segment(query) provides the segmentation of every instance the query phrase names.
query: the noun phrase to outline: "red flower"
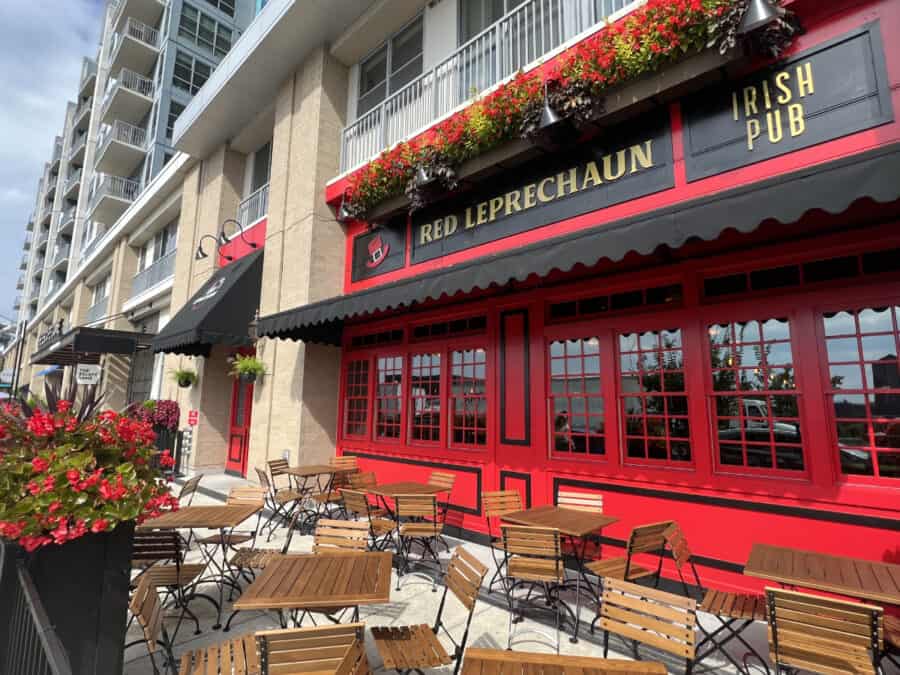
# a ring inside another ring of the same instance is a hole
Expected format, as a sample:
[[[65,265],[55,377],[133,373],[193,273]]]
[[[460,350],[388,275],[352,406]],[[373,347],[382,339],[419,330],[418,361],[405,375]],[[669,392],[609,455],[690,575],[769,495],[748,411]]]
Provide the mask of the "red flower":
[[[37,549],[46,545],[53,541],[50,537],[46,536],[24,536],[19,539],[20,544],[27,552],[32,553]]]
[[[52,491],[55,487],[55,476],[49,475],[45,477],[43,483],[42,488],[44,492],[48,492]]]
[[[33,472],[38,473],[43,473],[48,469],[50,465],[49,461],[43,458],[39,457],[35,457],[31,463]]]
[[[38,496],[41,492],[41,488],[36,482],[32,481],[26,485],[26,490],[33,496]]]
[[[160,466],[164,468],[171,468],[175,466],[175,459],[171,455],[171,450],[165,449],[161,455],[159,461]]]
[[[106,520],[101,518],[93,521],[90,530],[94,533],[98,533],[103,532],[107,530],[109,526],[109,522]]]
[[[48,508],[48,513],[52,514],[59,510],[62,506],[61,502],[57,500],[51,503]]]
[[[62,413],[67,413],[71,409],[72,405],[71,401],[65,400],[60,400],[57,404],[57,412]]]
[[[11,522],[0,521],[0,536],[13,540],[18,539],[21,535],[26,525],[26,521],[20,521],[15,523]]]

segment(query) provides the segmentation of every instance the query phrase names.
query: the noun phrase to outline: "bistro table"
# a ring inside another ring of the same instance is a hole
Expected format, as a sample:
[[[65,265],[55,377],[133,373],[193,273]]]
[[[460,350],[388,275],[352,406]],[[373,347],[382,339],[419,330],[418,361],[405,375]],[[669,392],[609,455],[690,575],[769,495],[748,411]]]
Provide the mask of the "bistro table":
[[[402,481],[400,482],[390,483],[377,486],[369,490],[373,494],[385,498],[392,498],[398,495],[434,495],[446,490],[446,487],[413,481]]]
[[[392,555],[388,552],[328,552],[313,554],[291,554],[275,557],[246,589],[233,606],[235,612],[247,610],[290,610],[301,609],[312,610],[354,608],[357,614],[359,605],[382,604],[390,601]]]
[[[752,549],[744,570],[745,575],[778,582],[785,585],[808,588],[884,604],[900,606],[900,565],[833,555],[765,544],[755,543]]]
[[[588,536],[598,533],[604,528],[619,521],[619,518],[605,514],[566,508],[552,505],[544,505],[503,515],[501,520],[510,524],[537,527],[552,528],[558,530],[561,536],[567,537],[570,541],[579,576],[592,592],[594,588],[587,576],[584,559]],[[577,643],[580,620],[580,595],[576,595],[576,608],[574,614],[574,629],[572,641]],[[581,539],[581,547],[578,546],[577,539]]]
[[[352,472],[356,469],[348,469],[327,464],[312,464],[285,468],[284,473],[296,480],[297,489],[302,496],[300,502],[310,500],[313,495],[314,485],[320,494],[330,495],[333,489],[335,475]],[[318,503],[304,509],[305,516],[301,529],[311,530],[319,516]],[[322,477],[327,477],[327,481],[322,481]]]
[[[218,530],[223,559],[221,565],[215,562],[214,558],[210,555],[210,561],[219,573],[217,584],[219,588],[219,601],[217,611],[217,620],[213,628],[218,629],[221,625],[222,606],[224,595],[224,586],[229,583],[236,584],[236,582],[227,578],[227,572],[234,573],[228,561],[228,545],[231,530],[262,510],[262,503],[258,504],[191,506],[185,507],[146,521],[142,525],[142,529],[193,529],[198,528]],[[205,580],[201,579],[197,583]]]

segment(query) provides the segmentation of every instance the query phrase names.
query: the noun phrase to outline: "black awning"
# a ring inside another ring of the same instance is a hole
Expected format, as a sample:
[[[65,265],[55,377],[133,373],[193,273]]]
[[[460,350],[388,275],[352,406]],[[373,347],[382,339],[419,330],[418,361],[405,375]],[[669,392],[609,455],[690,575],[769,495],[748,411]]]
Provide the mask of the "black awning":
[[[31,364],[72,365],[77,363],[98,364],[102,354],[132,355],[138,351],[149,347],[152,335],[141,333],[80,326],[73,328],[33,354],[31,358]]]
[[[868,198],[884,203],[900,199],[900,147],[900,143],[786,174],[575,233],[359,292],[334,298],[259,318],[258,335],[339,345],[344,321],[353,317],[410,306],[423,301],[524,280],[531,275],[546,276],[554,270],[567,271],[580,264],[590,267],[605,259],[617,262],[630,252],[649,254],[662,245],[677,248],[693,238],[713,240],[729,227],[745,233],[755,229],[764,221],[774,219],[786,224],[795,222],[810,210],[821,209],[834,214],[843,212],[859,199]]]
[[[152,351],[190,355],[208,356],[213,345],[240,346],[250,344],[249,325],[253,320],[259,306],[264,252],[260,249],[216,271],[165,326],[153,340]]]

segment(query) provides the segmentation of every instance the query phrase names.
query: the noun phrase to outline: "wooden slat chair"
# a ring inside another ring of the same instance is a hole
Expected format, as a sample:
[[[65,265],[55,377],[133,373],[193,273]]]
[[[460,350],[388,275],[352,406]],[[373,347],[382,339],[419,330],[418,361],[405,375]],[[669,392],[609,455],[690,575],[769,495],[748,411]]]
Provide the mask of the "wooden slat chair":
[[[664,521],[657,523],[639,526],[632,529],[626,547],[626,552],[624,556],[595,560],[585,565],[586,569],[601,579],[612,578],[631,582],[653,576],[655,580],[654,586],[658,586],[666,544],[665,534],[674,521]],[[657,556],[658,562],[655,570],[639,564],[633,560],[634,555],[643,553]],[[599,598],[598,600],[598,611],[591,625],[592,633],[600,617]]]
[[[441,518],[436,496],[432,495],[395,495],[395,513],[398,550],[401,561],[397,576],[397,590],[400,590],[400,578],[410,570],[412,546],[418,543],[422,549],[421,557],[415,562],[421,564],[429,564],[426,555],[436,565],[439,575],[443,571],[438,554],[437,543],[442,534],[444,524]],[[433,577],[433,592],[436,592],[436,577]]]
[[[280,459],[267,460],[267,466],[273,485],[277,488],[281,487],[278,479],[283,476],[287,476],[286,481],[287,487],[292,487],[293,481],[289,473],[287,472],[290,467],[287,459],[280,458]],[[285,481],[281,481],[282,485],[284,485]]]
[[[769,629],[769,641],[770,659],[776,664],[776,673],[781,673],[788,668],[805,670],[831,675],[842,673],[877,673],[883,647],[883,611],[880,607],[781,589],[766,588]]]
[[[241,486],[232,488],[226,501],[226,505],[247,505],[254,504],[264,506],[267,491],[264,487],[252,486]],[[262,510],[257,517],[257,525],[253,531],[231,532],[227,537],[227,545],[234,550],[238,545],[250,542],[254,544],[259,531],[262,515]],[[222,542],[221,534],[217,533],[197,540],[206,550],[207,556],[216,549],[210,547],[219,547]]]
[[[387,518],[383,517],[383,512],[371,505],[365,492],[345,488],[342,492],[346,511],[360,520],[360,522],[368,523],[369,529],[369,546],[371,550],[385,550],[393,544],[394,522]]]
[[[351,470],[355,472],[359,470],[358,461],[358,457],[351,455],[342,455],[340,456],[335,456],[330,459],[331,466],[346,470]]]
[[[321,675],[367,675],[371,674],[364,643],[364,623],[292,629],[259,631],[255,634],[262,675],[296,675],[302,673]]]
[[[178,497],[179,506],[183,508],[191,505],[194,497],[197,491],[204,474],[197,474],[186,481],[183,485]],[[190,548],[194,536],[193,529],[189,529],[187,537],[183,537],[186,550]]]
[[[506,591],[509,608],[509,628],[507,649],[512,649],[514,640],[513,626],[525,616],[522,604],[514,595],[517,588],[529,587],[529,592],[524,601],[530,602],[534,590],[541,592],[531,604],[534,609],[550,609],[556,613],[555,650],[559,654],[560,632],[563,610],[571,612],[560,598],[559,592],[566,579],[559,531],[554,528],[532,527],[516,525],[501,524],[507,571]],[[579,591],[577,587],[580,578],[576,576],[576,596]]]
[[[357,458],[353,456],[332,457],[329,463],[332,467],[342,470],[333,475],[324,490],[312,495],[312,499],[317,505],[318,517],[329,517],[334,511],[346,515],[343,503],[342,490],[350,486],[350,476],[359,471]]]
[[[366,472],[361,472],[353,473],[348,476],[349,487],[353,489],[367,492],[377,488],[377,479],[374,471],[368,471]]]
[[[421,673],[423,668],[434,668],[455,662],[454,673],[459,672],[480,588],[488,568],[462,547],[457,547],[453,552],[444,581],[445,588],[433,627],[425,624],[402,627],[376,627],[371,630],[379,653],[384,661],[384,668],[404,672],[415,671]],[[448,592],[453,594],[468,612],[462,636],[458,643],[443,620],[443,616]],[[442,630],[454,647],[452,655],[448,653],[439,639]]]
[[[506,558],[503,546],[502,536],[494,530],[494,520],[500,520],[503,516],[522,510],[522,503],[521,494],[516,490],[482,491],[482,509],[487,522],[488,532],[490,539],[490,549],[496,568],[488,586],[488,593],[492,592],[495,583],[505,584],[505,578]]]
[[[264,671],[260,667],[256,640],[253,634],[248,634],[241,637],[235,638],[204,648],[190,651],[183,654],[180,661],[179,675],[263,675]]]
[[[367,524],[359,521],[320,519],[316,525],[312,553],[343,551],[354,552],[367,552],[369,532]]]
[[[563,490],[557,490],[556,505],[567,509],[599,514],[603,514],[603,494],[594,492],[583,492]],[[563,552],[569,555],[578,555],[583,559],[600,558],[602,554],[601,542],[598,536],[590,536],[581,541],[565,538],[563,542]]]
[[[685,673],[689,675],[692,671],[695,659],[697,617],[696,612],[696,600],[635,584],[607,576],[603,581],[600,627],[604,632],[604,658],[608,655],[610,633],[615,634],[632,641],[634,658],[639,660],[638,643],[643,644],[685,660]]]
[[[716,629],[710,632],[698,621],[698,627],[705,637],[696,645],[696,661],[701,662],[712,653],[719,651],[740,673],[744,668],[724,648],[729,641],[736,640],[762,663],[768,674],[766,660],[741,634],[756,621],[766,622],[767,618],[766,597],[762,594],[738,593],[704,586],[701,582],[685,536],[679,525],[673,522],[664,534],[676,566],[685,595],[691,597],[692,593],[687,583],[686,572],[689,567],[701,598],[699,609],[716,617],[720,624]],[[723,633],[725,639],[718,639]]]
[[[142,630],[143,639],[125,645],[125,650],[136,644],[145,643],[150,659],[154,674],[159,675],[160,671],[156,661],[159,649],[162,648],[163,661],[162,666],[170,672],[174,670],[175,659],[173,651],[173,645],[174,639],[169,635],[164,623],[164,611],[163,606],[155,587],[147,578],[141,578],[130,600],[129,608],[132,614],[137,620]]]
[[[293,512],[297,510],[303,495],[300,491],[289,488],[277,488],[274,482],[270,479],[266,472],[259,467],[255,468],[261,487],[266,488],[265,501],[265,507],[272,513],[262,527],[261,531],[269,530],[267,542],[271,540],[278,523],[279,519],[286,523],[290,521]]]
[[[442,521],[445,523],[452,491],[456,478],[456,474],[448,472],[432,471],[428,480],[428,485],[440,488],[438,496],[443,495],[444,501],[439,500],[439,515]],[[450,547],[442,535],[439,539],[449,553]]]
[[[462,675],[663,675],[667,672],[664,664],[655,662],[637,662],[621,659],[603,659],[594,657],[574,656],[564,656],[541,653],[513,652],[495,649],[470,648],[465,652]]]
[[[900,637],[900,617],[892,615],[885,614],[883,618],[884,634],[884,645],[883,658],[889,661],[900,670]]]

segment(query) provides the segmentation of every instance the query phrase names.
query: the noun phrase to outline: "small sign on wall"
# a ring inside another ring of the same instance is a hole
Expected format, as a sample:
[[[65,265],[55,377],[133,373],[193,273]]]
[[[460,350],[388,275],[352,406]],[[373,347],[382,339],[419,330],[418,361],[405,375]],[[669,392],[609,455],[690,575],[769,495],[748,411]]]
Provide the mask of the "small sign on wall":
[[[101,377],[101,365],[83,364],[76,364],[76,383],[79,385],[95,385],[99,384]]]
[[[199,410],[193,409],[188,412],[188,425],[193,427],[198,425],[199,417]]]

